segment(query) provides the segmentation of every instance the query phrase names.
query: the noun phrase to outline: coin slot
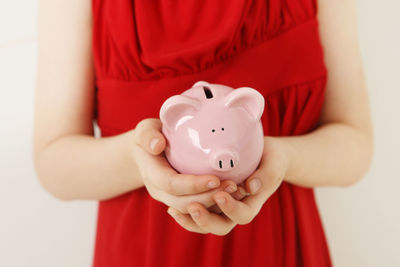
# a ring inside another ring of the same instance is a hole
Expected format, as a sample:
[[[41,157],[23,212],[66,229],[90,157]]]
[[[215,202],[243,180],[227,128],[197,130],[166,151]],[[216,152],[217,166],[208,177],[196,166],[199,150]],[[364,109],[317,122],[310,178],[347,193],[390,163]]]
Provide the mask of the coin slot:
[[[205,86],[203,86],[203,89],[207,99],[209,99],[213,98],[213,95],[209,87]]]

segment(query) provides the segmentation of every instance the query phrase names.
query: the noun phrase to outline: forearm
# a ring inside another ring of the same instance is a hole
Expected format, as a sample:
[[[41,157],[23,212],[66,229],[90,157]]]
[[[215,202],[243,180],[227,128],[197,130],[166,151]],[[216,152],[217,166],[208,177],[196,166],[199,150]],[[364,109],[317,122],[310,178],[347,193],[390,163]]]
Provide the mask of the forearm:
[[[51,194],[61,199],[91,199],[100,200],[110,198],[127,192],[143,186],[143,183],[132,155],[129,144],[133,142],[132,131],[114,137],[98,138],[87,135],[69,135],[58,138],[45,146],[35,150],[35,165],[37,173],[42,184]]]
[[[284,180],[294,184],[307,187],[322,186],[341,186],[353,184],[361,178],[365,173],[370,163],[372,155],[372,137],[370,134],[347,125],[339,123],[329,123],[323,125],[314,131],[306,135],[290,137],[274,137],[282,146],[288,159],[288,168]]]

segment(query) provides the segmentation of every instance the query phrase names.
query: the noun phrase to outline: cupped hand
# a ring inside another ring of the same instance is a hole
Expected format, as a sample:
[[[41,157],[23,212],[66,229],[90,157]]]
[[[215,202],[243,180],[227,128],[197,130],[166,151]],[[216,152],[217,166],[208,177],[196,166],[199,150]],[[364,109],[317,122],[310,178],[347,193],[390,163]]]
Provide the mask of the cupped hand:
[[[136,162],[144,184],[150,194],[153,198],[182,213],[187,213],[187,206],[192,202],[201,203],[203,207],[209,207],[215,204],[213,197],[214,194],[222,190],[228,193],[234,193],[237,189],[236,184],[232,181],[226,181],[220,182],[219,178],[213,175],[199,175],[179,174],[172,168],[163,154],[166,145],[166,141],[161,131],[161,122],[157,119],[146,119],[138,123],[134,131],[134,139],[135,143],[133,151]]]
[[[222,213],[217,214],[207,209],[201,203],[195,202],[190,204],[187,208],[190,214],[184,214],[171,207],[167,211],[176,221],[180,225],[188,231],[206,234],[211,233],[217,235],[226,235],[237,225],[249,224],[259,212],[264,204],[271,195],[275,192],[282,182],[289,165],[289,161],[277,138],[269,137],[265,137],[264,150],[262,158],[258,168],[245,182],[245,187],[249,195],[239,200],[225,192],[216,192],[213,197]]]

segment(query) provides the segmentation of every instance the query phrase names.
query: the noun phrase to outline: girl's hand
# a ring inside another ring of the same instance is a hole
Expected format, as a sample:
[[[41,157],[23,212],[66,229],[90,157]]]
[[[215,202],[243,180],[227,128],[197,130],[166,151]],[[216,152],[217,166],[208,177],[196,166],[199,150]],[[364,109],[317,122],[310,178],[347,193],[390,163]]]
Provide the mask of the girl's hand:
[[[219,178],[213,175],[197,175],[179,174],[172,168],[162,153],[166,145],[166,141],[161,131],[161,122],[157,119],[145,119],[138,124],[134,131],[134,137],[135,143],[133,151],[143,182],[149,193],[153,198],[183,213],[188,213],[186,208],[191,202],[201,203],[202,206],[209,207],[216,204],[212,196],[216,193],[222,190],[229,193],[234,193],[237,189],[236,184],[232,181],[228,181],[220,182]]]
[[[192,232],[203,233],[211,233],[217,235],[226,235],[238,224],[249,224],[259,212],[266,200],[274,193],[281,183],[288,168],[289,162],[288,158],[280,147],[278,140],[272,137],[265,137],[264,151],[262,159],[258,168],[245,182],[245,188],[251,194],[240,201],[225,192],[218,192],[213,195],[215,201],[222,212],[220,215],[209,211],[201,203],[191,203],[187,208],[190,214],[183,214],[171,207],[168,209],[168,213],[185,229]]]

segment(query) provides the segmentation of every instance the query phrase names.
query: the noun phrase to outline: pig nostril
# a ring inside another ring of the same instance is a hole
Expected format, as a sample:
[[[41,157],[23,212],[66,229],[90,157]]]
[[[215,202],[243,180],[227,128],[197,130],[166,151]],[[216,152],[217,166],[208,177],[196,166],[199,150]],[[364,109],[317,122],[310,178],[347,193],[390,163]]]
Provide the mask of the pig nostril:
[[[219,166],[222,170],[222,162],[223,161],[219,160]]]
[[[231,168],[235,167],[234,166],[232,158],[230,161]]]

